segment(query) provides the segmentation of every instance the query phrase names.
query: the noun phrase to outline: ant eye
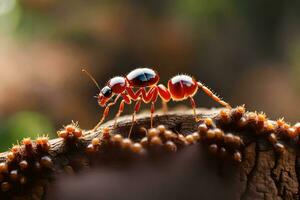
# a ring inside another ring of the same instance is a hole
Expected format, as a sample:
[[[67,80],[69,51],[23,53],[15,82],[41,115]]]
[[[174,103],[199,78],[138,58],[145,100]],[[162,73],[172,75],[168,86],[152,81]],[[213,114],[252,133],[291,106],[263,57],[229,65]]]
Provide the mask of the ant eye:
[[[106,86],[101,90],[101,94],[102,93],[104,97],[108,98],[112,95],[112,91],[110,87]]]

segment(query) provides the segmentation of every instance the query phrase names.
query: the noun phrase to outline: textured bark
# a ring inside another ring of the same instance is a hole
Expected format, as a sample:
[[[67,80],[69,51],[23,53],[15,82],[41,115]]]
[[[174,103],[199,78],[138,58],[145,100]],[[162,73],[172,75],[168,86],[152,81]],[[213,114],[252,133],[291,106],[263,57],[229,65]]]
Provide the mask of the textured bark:
[[[150,177],[144,178],[146,173],[151,174],[150,169],[130,167],[137,173],[135,183],[128,183],[134,186],[140,186],[139,190],[143,191],[141,195],[142,199],[152,199],[153,192],[145,191],[141,188],[147,188],[150,184],[165,185],[157,188],[159,195],[154,199],[164,199],[170,197],[170,191],[166,191],[164,187],[171,188],[176,197],[180,199],[187,197],[191,199],[288,199],[298,199],[300,160],[296,152],[296,146],[286,145],[286,151],[282,154],[276,153],[270,145],[264,140],[258,137],[256,138],[255,133],[244,133],[234,132],[235,135],[243,134],[248,135],[250,139],[246,140],[246,145],[243,152],[243,161],[239,164],[226,160],[222,159],[210,154],[201,145],[195,145],[187,147],[177,154],[168,159],[168,163],[162,163],[159,167],[163,166],[168,167],[171,171],[174,166],[174,173],[159,174],[153,181]],[[94,179],[90,178],[88,174],[82,175],[78,177],[58,178],[57,183],[50,190],[48,198],[65,199],[70,199],[75,197],[79,200],[81,195],[87,195],[93,199],[98,199],[91,194],[107,193],[109,189],[119,188],[118,193],[127,195],[121,195],[113,194],[106,197],[102,195],[102,199],[112,199],[112,197],[122,199],[131,199],[136,197],[139,193],[127,185],[126,178],[119,177],[118,183],[109,183],[101,182],[101,179],[106,176],[102,174],[100,169],[100,173],[93,174]],[[197,125],[194,120],[191,109],[186,111],[179,111],[172,113],[156,115],[154,121],[156,126],[162,124],[171,130],[183,134],[188,134],[197,130]],[[119,133],[126,137],[131,125],[131,116],[125,116],[119,119],[117,127],[113,127],[113,121],[108,122],[102,126],[111,127],[112,134]],[[137,115],[137,121],[134,127],[133,136],[133,140],[138,140],[141,136],[142,132],[139,127],[149,128],[150,122],[149,113]],[[65,143],[60,139],[50,140],[51,146],[50,154],[60,162],[59,158],[68,154],[65,147]],[[93,137],[101,137],[101,133],[102,127],[97,132],[87,131],[82,140],[82,146],[90,143]],[[199,109],[200,116],[214,118],[220,110],[216,109],[207,110],[203,109]],[[111,176],[111,179],[116,178],[116,171],[110,171],[107,176]],[[1,153],[0,159],[4,161],[6,153]],[[175,183],[179,178],[183,185]],[[188,164],[191,159],[193,163],[202,163],[200,164]],[[120,189],[119,182],[125,185]],[[106,185],[106,190],[99,186]],[[185,176],[180,176],[177,174],[189,174]],[[188,193],[184,190],[193,190]],[[169,182],[159,180],[171,180]],[[188,182],[192,184],[183,184]],[[188,163],[185,165],[181,163]],[[81,184],[76,185],[77,182]],[[80,180],[86,181],[85,183]]]

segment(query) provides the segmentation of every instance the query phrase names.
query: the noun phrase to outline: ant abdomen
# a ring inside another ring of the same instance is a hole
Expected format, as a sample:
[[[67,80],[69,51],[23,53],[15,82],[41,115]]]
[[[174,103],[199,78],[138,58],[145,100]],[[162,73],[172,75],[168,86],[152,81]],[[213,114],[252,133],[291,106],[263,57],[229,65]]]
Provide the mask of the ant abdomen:
[[[186,98],[194,96],[197,91],[198,88],[197,83],[192,77],[185,75],[177,75],[168,81],[168,88],[173,100],[178,101],[180,101],[186,99]]]

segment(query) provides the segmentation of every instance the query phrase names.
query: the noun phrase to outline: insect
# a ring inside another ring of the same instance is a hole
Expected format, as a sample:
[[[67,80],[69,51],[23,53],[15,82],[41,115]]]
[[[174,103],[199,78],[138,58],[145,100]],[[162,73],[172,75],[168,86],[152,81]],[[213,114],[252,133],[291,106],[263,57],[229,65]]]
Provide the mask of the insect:
[[[119,116],[120,116],[124,109],[125,104],[130,104],[135,102],[134,111],[132,115],[132,123],[128,137],[130,137],[135,121],[136,114],[139,110],[142,102],[147,103],[145,104],[151,103],[151,107],[150,111],[151,117],[151,127],[153,127],[153,116],[155,109],[155,103],[159,96],[165,104],[170,100],[177,101],[182,101],[190,98],[191,105],[193,109],[193,113],[196,121],[198,121],[196,110],[196,104],[193,97],[197,93],[198,89],[201,89],[210,97],[217,102],[226,107],[231,108],[229,104],[222,100],[209,89],[200,82],[187,75],[176,75],[168,81],[168,88],[162,84],[158,84],[160,78],[158,74],[155,70],[148,68],[138,68],[133,70],[125,76],[117,76],[109,80],[106,85],[101,90],[99,85],[92,75],[89,74],[86,70],[82,69],[82,72],[86,73],[99,89],[98,102],[101,107],[106,107],[98,124],[94,127],[94,131],[99,128],[109,114],[110,107],[116,104],[119,98],[123,98],[120,103],[118,111],[115,117],[115,125]],[[110,101],[115,95],[116,97],[111,103]]]

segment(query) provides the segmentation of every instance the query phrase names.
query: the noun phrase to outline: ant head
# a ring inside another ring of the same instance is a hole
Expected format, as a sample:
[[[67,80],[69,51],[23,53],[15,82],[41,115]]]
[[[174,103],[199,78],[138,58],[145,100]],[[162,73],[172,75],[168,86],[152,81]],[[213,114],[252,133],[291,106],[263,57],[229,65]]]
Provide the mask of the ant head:
[[[113,95],[113,91],[112,90],[109,86],[106,86],[102,88],[98,96],[98,102],[101,107],[104,107],[109,100],[110,100]]]
[[[99,105],[102,107],[104,107],[109,100],[115,95],[113,94],[119,94],[123,92],[126,88],[127,82],[126,83],[126,78],[121,76],[117,76],[109,80],[106,86],[101,89],[100,89],[99,85],[93,76],[89,73],[86,70],[82,69],[82,73],[83,71],[95,84],[99,90],[100,92],[98,96],[97,95]]]
[[[106,86],[101,89],[100,89],[99,85],[95,79],[89,72],[84,69],[82,69],[82,72],[86,74],[94,83],[99,90],[100,92],[97,98],[98,98],[98,102],[100,106],[104,107],[108,100],[112,97],[113,93],[111,88],[108,86]]]
[[[106,86],[101,89],[99,94],[98,97],[98,101],[99,105],[103,107],[112,97],[115,94],[119,94],[123,92],[125,90],[126,86],[126,80],[124,77],[118,76],[109,80]]]

